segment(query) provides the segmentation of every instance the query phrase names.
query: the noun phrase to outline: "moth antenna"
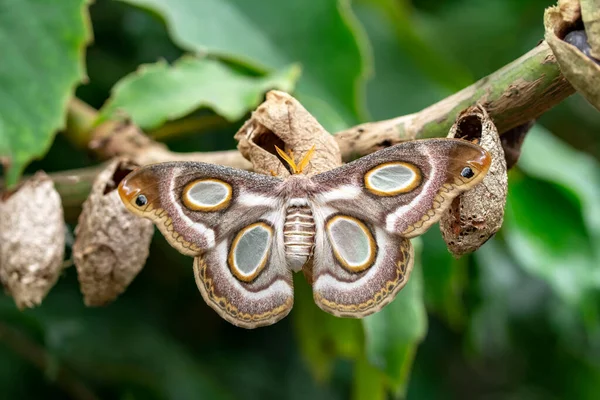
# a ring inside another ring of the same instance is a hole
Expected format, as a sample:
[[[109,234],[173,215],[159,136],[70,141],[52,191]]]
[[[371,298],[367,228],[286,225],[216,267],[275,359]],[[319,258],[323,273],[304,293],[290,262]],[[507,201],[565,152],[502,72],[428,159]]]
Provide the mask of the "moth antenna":
[[[300,171],[298,165],[296,164],[294,154],[292,149],[289,149],[288,152],[290,158],[293,162],[294,163],[292,167],[293,168],[293,172],[294,174],[298,174]]]
[[[298,165],[298,173],[301,173],[304,169],[309,163],[314,153],[316,146],[317,145],[313,145],[304,156],[303,158]]]
[[[287,163],[288,163],[294,173],[297,173],[297,168],[296,164],[294,160],[291,156],[292,154],[290,149],[290,155],[289,155],[279,148],[280,147],[275,146],[275,148],[277,152],[282,158]]]
[[[289,157],[286,153],[277,146],[276,145],[274,146],[277,152],[284,160],[288,161]]]

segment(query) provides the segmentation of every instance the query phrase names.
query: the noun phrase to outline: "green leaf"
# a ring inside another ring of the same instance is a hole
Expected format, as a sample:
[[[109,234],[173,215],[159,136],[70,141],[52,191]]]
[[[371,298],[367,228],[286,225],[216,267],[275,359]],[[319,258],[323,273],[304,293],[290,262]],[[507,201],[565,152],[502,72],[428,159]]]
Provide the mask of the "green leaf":
[[[509,179],[510,183],[506,209],[504,228],[504,236],[512,254],[528,272],[546,280],[567,303],[574,305],[581,303],[592,288],[598,285],[599,275],[595,266],[599,265],[595,258],[590,237],[587,233],[578,200],[551,183],[512,173]],[[559,159],[553,161],[560,163]]]
[[[470,84],[473,80],[468,71],[449,57],[444,57],[426,38],[423,32],[420,16],[409,0],[359,0],[353,2],[353,8],[366,30],[373,47],[375,73],[367,85],[367,93],[369,110],[375,119],[385,119],[417,111]],[[438,67],[444,64],[444,68]]]
[[[530,176],[545,180],[553,183],[577,197],[582,206],[582,215],[587,228],[596,243],[595,248],[600,256],[600,165],[597,160],[585,153],[573,149],[548,132],[541,125],[536,125],[531,130],[523,146],[522,153],[518,166]]]
[[[354,376],[352,392],[352,400],[384,400],[387,398],[386,383],[385,375],[382,371],[371,364],[363,354],[362,356],[357,359],[354,365]]]
[[[512,253],[527,271],[548,281],[551,285],[566,302],[572,305],[584,302],[591,288],[600,287],[600,272],[594,267],[600,264],[600,189],[596,183],[600,181],[600,167],[594,159],[567,146],[537,125],[528,135],[522,150],[519,166],[528,176],[516,176],[511,181],[507,204],[505,229],[507,242]]]
[[[75,85],[84,78],[83,50],[90,37],[87,10],[87,0],[65,0],[58,2],[35,0],[6,0],[0,3],[0,47],[2,51],[2,61],[0,67],[0,158],[7,167],[6,180],[9,186],[16,183],[23,170],[30,161],[45,155],[56,131],[63,127],[68,100],[73,93]]]
[[[416,239],[412,241],[415,246],[415,263],[414,268],[407,284],[399,293],[394,301],[385,307],[379,312],[363,319],[363,324],[365,332],[366,352],[369,362],[384,372],[394,391],[398,393],[405,392],[417,347],[424,337],[427,330],[427,322],[423,296],[423,283],[420,252],[422,247],[420,240]]]
[[[556,2],[547,0],[509,1],[454,0],[447,2],[429,2],[431,7],[437,8],[436,13],[424,12],[412,17],[419,22],[419,34],[436,50],[438,54],[451,62],[458,63],[469,71],[475,78],[483,77],[530,50],[543,36],[542,9]],[[417,6],[424,8],[422,3]],[[513,18],[516,14],[520,18]],[[490,52],[491,47],[494,51]]]
[[[581,316],[588,330],[596,330],[598,310],[596,297],[600,286],[600,272],[597,267],[600,263],[600,189],[596,183],[600,181],[600,167],[594,159],[569,147],[537,125],[528,135],[522,150],[522,155],[518,165],[527,175],[523,176],[514,171],[511,175],[504,228],[506,241],[513,256],[531,274],[546,281],[567,305],[563,308],[568,314]],[[560,313],[555,309],[557,319]],[[566,327],[567,323],[559,323]]]
[[[502,355],[509,351],[511,347],[510,325],[511,309],[523,310],[532,308],[530,303],[535,303],[538,296],[532,295],[535,291],[524,275],[525,274],[510,258],[497,239],[493,238],[473,254],[477,264],[478,272],[477,287],[478,291],[481,295],[481,299],[474,309],[469,322],[470,335],[473,346],[478,353],[489,355]]]
[[[396,25],[406,24],[408,17],[401,21],[392,19],[386,9],[375,4],[362,1],[352,6],[367,32],[372,43],[374,57],[375,73],[367,83],[366,94],[369,112],[375,120],[390,118],[414,112],[433,103],[444,95],[449,93],[426,76],[424,70],[419,67],[418,63],[400,42],[395,30]],[[406,45],[410,47],[417,45],[413,42]]]
[[[428,311],[434,312],[448,323],[452,328],[459,329],[464,323],[466,319],[466,310],[461,298],[466,284],[466,266],[468,258],[455,259],[449,252],[439,230],[436,225],[422,236],[427,250],[422,253],[422,267],[424,282],[424,294]]]
[[[251,77],[234,70],[220,61],[203,58],[184,56],[171,66],[163,61],[141,66],[138,71],[123,78],[113,87],[112,96],[103,107],[101,111],[101,119],[110,118],[123,111],[136,123],[144,129],[152,129],[162,125],[165,121],[177,119],[201,107],[209,107],[230,121],[237,121],[260,103],[265,92],[271,89],[291,91],[300,73],[299,66],[290,66],[274,73],[261,77]]]
[[[330,121],[341,120],[347,125],[356,123],[364,114],[359,98],[367,68],[367,54],[361,32],[351,13],[348,0],[285,0],[264,0],[256,2],[243,0],[121,0],[153,11],[163,17],[175,43],[182,48],[197,53],[206,53],[237,62],[258,71],[274,71],[295,63],[301,63],[303,74],[294,93],[303,104],[305,95],[310,103],[314,98],[321,99],[332,108],[324,116],[319,107],[309,107],[309,111],[319,119]],[[329,130],[340,129],[345,127],[326,125]],[[338,117],[329,115],[332,109]]]
[[[295,303],[292,312],[292,316],[297,339],[303,356],[309,365],[315,379],[322,381],[329,379],[336,358],[356,359],[361,353],[363,348],[363,331],[359,320],[335,317],[323,311],[315,304],[310,287],[302,276],[297,276],[294,282]]]

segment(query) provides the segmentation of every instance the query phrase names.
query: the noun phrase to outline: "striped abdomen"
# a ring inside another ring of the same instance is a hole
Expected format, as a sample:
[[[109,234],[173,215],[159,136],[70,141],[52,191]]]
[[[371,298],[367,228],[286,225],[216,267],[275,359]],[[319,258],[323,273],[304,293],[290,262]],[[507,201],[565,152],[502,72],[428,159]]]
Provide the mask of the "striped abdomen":
[[[283,228],[285,252],[289,267],[295,271],[299,271],[312,255],[314,245],[315,225],[311,210],[308,206],[292,206],[288,207]]]

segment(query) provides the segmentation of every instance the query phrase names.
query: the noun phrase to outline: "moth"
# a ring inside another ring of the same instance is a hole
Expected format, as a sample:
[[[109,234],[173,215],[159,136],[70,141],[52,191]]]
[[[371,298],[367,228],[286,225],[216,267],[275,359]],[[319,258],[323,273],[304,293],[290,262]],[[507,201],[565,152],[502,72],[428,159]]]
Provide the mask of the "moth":
[[[420,235],[437,222],[456,196],[480,182],[487,172],[491,162],[490,154],[478,145],[459,139],[425,139],[405,142],[379,151],[329,171],[309,177],[301,173],[310,160],[310,152],[297,164],[291,156],[280,151],[280,156],[288,163],[293,174],[285,179],[222,166],[196,162],[168,162],[143,167],[129,174],[119,185],[119,193],[126,207],[135,214],[153,221],[171,245],[184,254],[194,257],[194,274],[203,299],[222,317],[237,326],[251,328],[273,324],[287,315],[293,306],[293,272],[303,271],[312,286],[314,300],[321,309],[336,316],[360,318],[376,312],[390,302],[407,282],[413,266],[413,249],[409,239]]]

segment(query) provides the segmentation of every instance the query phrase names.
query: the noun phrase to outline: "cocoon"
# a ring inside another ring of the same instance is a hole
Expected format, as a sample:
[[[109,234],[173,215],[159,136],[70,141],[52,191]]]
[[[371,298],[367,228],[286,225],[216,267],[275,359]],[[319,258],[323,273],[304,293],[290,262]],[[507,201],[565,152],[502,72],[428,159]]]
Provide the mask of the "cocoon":
[[[462,194],[455,199],[440,221],[440,228],[444,239],[450,252],[456,257],[475,251],[499,230],[503,221],[507,192],[507,172],[505,156],[496,127],[483,107],[477,105],[469,108],[460,114],[449,132],[448,137],[453,138],[460,138],[478,143],[491,154],[492,160],[488,173],[480,183],[470,190]]]
[[[65,243],[65,227],[61,199],[51,179],[45,173],[40,171],[22,184],[14,191],[3,194],[0,200],[0,279],[6,291],[13,297],[17,307],[21,309],[39,305],[60,276],[63,266]]]
[[[73,249],[73,256],[84,301],[87,306],[100,306],[114,301],[127,287],[143,267],[149,253],[149,247],[153,232],[153,224],[148,220],[137,217],[126,210],[116,189],[120,180],[134,168],[123,160],[115,159],[99,174],[94,182],[91,193],[84,203],[75,232],[76,237]]]

